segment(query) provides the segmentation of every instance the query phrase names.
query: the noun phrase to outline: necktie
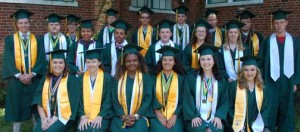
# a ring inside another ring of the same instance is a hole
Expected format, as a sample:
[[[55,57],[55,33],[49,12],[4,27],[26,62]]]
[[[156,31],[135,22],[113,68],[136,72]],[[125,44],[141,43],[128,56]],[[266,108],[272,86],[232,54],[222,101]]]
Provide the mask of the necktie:
[[[26,46],[28,40],[27,37],[29,35],[26,34],[21,35],[23,36],[23,41]]]

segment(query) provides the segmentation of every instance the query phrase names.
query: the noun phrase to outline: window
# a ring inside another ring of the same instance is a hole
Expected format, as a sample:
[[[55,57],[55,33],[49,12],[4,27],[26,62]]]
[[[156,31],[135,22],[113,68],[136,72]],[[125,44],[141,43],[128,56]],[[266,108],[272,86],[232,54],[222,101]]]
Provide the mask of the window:
[[[215,7],[230,6],[242,5],[253,4],[258,4],[263,3],[263,0],[206,0],[206,7]]]
[[[77,8],[78,4],[77,0],[0,0],[0,2],[9,3],[14,3],[29,4],[43,5],[47,5],[62,6],[76,6]]]
[[[155,12],[165,13],[169,13],[173,14],[173,12],[171,8],[172,8],[171,5],[171,1],[173,0],[131,0],[131,7],[130,5],[129,10],[133,11],[137,11],[142,7],[145,5],[152,9]]]

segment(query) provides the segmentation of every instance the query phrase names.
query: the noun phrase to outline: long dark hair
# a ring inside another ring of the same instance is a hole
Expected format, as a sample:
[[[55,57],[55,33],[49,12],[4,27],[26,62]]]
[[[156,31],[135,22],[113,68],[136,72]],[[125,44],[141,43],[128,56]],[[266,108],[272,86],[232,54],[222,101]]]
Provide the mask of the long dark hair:
[[[217,63],[215,55],[212,55],[214,62],[214,66],[213,64],[212,71],[213,75],[216,80],[221,80],[221,76],[219,72],[219,68]],[[199,67],[197,70],[201,76],[202,77],[204,77],[204,72],[202,67],[200,66]],[[199,60],[199,65],[200,65],[200,61]]]
[[[134,54],[137,55],[139,64],[139,68],[138,70],[143,73],[143,74],[148,73],[148,69],[147,68],[146,63],[143,57],[140,53],[127,53],[129,54],[124,54],[124,57],[119,57],[119,58],[116,65],[116,70],[115,79],[118,80],[125,74],[126,69],[125,64],[121,65],[122,58],[124,63],[125,63],[125,61],[126,57],[130,54]]]
[[[67,76],[69,72],[69,68],[68,68],[66,59],[62,59],[64,60],[65,67],[63,71],[63,77],[66,77]],[[47,75],[45,76],[50,78],[52,74],[53,76],[53,73],[51,73],[51,69],[50,65],[48,65],[48,69],[46,74]],[[48,60],[50,61],[52,60]],[[50,63],[52,62],[48,62]]]
[[[185,71],[184,73],[184,69],[180,61],[175,57],[174,58],[175,64],[172,69],[174,69],[172,70],[179,74],[184,75]],[[161,57],[158,62],[155,68],[154,67],[154,72],[157,76],[163,69],[162,62],[162,58],[164,57]]]
[[[204,42],[205,43],[210,44],[211,42],[211,36],[208,28],[204,28],[206,29],[206,36]],[[196,44],[197,43],[196,28],[197,28],[196,26],[193,30],[192,39],[191,44]]]

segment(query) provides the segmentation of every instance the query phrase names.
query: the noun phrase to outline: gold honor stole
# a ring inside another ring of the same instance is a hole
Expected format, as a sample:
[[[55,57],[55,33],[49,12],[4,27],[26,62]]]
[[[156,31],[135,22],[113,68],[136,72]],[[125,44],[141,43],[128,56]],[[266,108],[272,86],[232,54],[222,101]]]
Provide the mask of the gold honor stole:
[[[91,98],[91,88],[92,86],[90,80],[90,72],[88,71],[84,73],[83,80],[83,92],[84,110],[85,114],[88,118],[89,122],[95,119],[98,115],[101,109],[101,105],[102,99],[103,90],[104,72],[100,69],[99,68],[95,82],[93,95]]]
[[[58,112],[58,117],[61,122],[65,125],[67,125],[66,124],[70,118],[71,114],[71,107],[68,94],[67,85],[68,75],[67,77],[63,77],[60,82],[57,90],[57,94],[56,96],[57,100]],[[49,118],[51,117],[50,112],[49,96],[50,86],[49,88],[51,81],[50,83],[50,78],[47,77],[44,83],[43,89],[42,92],[42,106],[47,116],[47,118]]]
[[[220,47],[222,44],[222,32],[220,28],[216,28],[215,33],[215,46]]]
[[[253,49],[253,55],[256,56],[257,56],[257,55],[259,51],[259,40],[257,34],[254,33],[251,39],[252,39]]]
[[[138,30],[138,42],[139,46],[141,46],[143,48],[140,52],[144,57],[150,45],[152,36],[152,30],[153,30],[152,26],[148,25],[147,30],[146,36],[144,40],[143,29],[142,25]]]
[[[162,79],[161,75],[162,75],[161,73],[157,75],[156,84],[156,97],[161,105],[164,107],[165,107],[165,109],[161,109],[161,111],[166,119],[169,120],[174,113],[177,107],[178,99],[178,77],[177,73],[173,72],[173,77],[170,86],[168,96],[167,103],[165,106],[165,101],[163,93]]]
[[[142,75],[143,74],[138,71],[137,70],[135,77],[133,87],[132,95],[131,99],[132,99],[130,104],[130,115],[136,114],[139,108],[140,108],[143,96],[143,83],[142,79],[143,79]],[[119,81],[118,84],[118,100],[122,107],[125,115],[128,115],[128,109],[126,97],[126,86],[127,74],[127,70],[125,73]],[[124,128],[126,127],[125,122],[122,127]]]
[[[233,122],[232,127],[235,132],[241,131],[243,128],[243,127],[245,120],[246,116],[248,116],[248,113],[246,113],[248,105],[247,104],[248,99],[247,98],[247,90],[245,89],[240,89],[239,84],[237,87],[235,103],[234,119]],[[263,90],[258,87],[258,85],[256,85],[255,88],[255,93],[257,104],[257,106],[260,113],[262,105],[263,97]],[[250,132],[250,128],[248,122],[247,123],[247,130]]]
[[[194,52],[199,46],[195,46],[198,44],[193,44],[192,47],[192,53],[191,53],[192,55],[192,59],[191,66],[193,69],[197,69],[198,65],[199,65],[198,62],[199,58],[197,57],[199,56],[198,51]]]
[[[25,58],[24,48],[26,49],[29,45],[30,49],[29,48],[28,52],[30,55],[30,57],[28,57],[30,65],[29,69],[29,73],[31,73],[31,68],[35,65],[37,58],[37,41],[35,35],[34,36],[31,32],[29,36],[30,42],[26,45],[24,45],[21,38],[20,37],[18,32],[17,31],[14,35],[14,43],[15,61],[16,67],[18,70],[19,71],[23,73],[26,73]]]

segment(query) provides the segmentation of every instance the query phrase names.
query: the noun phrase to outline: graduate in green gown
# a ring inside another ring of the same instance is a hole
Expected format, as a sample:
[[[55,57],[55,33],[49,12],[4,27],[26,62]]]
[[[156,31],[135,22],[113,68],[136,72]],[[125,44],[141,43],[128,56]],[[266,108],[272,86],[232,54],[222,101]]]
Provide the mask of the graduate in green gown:
[[[114,42],[114,32],[115,28],[111,25],[113,22],[117,20],[117,15],[119,11],[115,10],[111,8],[107,10],[106,11],[107,19],[106,17],[107,24],[108,25],[104,26],[105,27],[101,29],[98,35],[98,40],[97,40],[101,45],[102,43],[101,47],[106,45],[107,44],[112,42],[113,40]]]
[[[36,89],[42,76],[45,74],[45,61],[44,57],[43,48],[38,42],[35,35],[30,32],[30,21],[29,17],[33,15],[33,12],[27,11],[29,10],[20,9],[10,16],[14,19],[14,23],[18,30],[12,35],[8,35],[5,39],[4,55],[3,59],[2,76],[2,80],[6,81],[5,117],[5,121],[9,122],[13,122],[13,131],[21,131],[21,122],[31,119],[34,112],[34,110],[31,106],[31,103],[34,96],[34,92]]]
[[[185,47],[181,57],[183,61],[185,70],[186,72],[191,73],[195,71],[198,67],[200,54],[199,54],[196,52],[194,52],[197,48],[203,44],[210,44],[210,39],[208,35],[210,27],[211,29],[212,27],[205,19],[201,18],[195,23],[195,24],[191,43]]]
[[[293,92],[297,90],[296,85],[300,85],[299,70],[299,64],[298,66],[300,60],[299,55],[300,47],[299,40],[295,37],[290,34],[286,31],[286,27],[288,23],[287,14],[290,14],[292,12],[281,10],[277,10],[272,12],[273,22],[275,29],[275,33],[268,37],[263,45],[263,49],[260,50],[259,55],[260,56],[265,58],[265,60],[261,62],[263,77],[265,82],[271,86],[270,92],[271,98],[270,114],[269,115],[268,124],[271,131],[275,131],[275,127],[277,126],[277,131],[284,132],[291,131],[295,131],[295,124],[294,119],[295,115],[294,106],[294,97]]]
[[[131,25],[121,19],[119,19],[117,20],[111,24],[115,29],[114,34],[115,40],[110,43],[105,45],[106,49],[105,50],[102,54],[102,63],[104,66],[104,71],[114,76],[116,72],[116,67],[117,61],[120,56],[124,46],[128,44],[127,39],[126,41],[127,32],[131,27]]]
[[[34,127],[34,132],[39,132],[44,131],[51,132],[64,131],[68,131],[72,125],[74,125],[77,114],[79,101],[79,86],[78,81],[76,77],[69,74],[67,70],[67,66],[64,53],[67,51],[65,50],[56,50],[48,53],[51,57],[49,69],[47,75],[44,76],[40,82],[38,89],[36,90],[32,105],[38,109],[39,116],[37,120],[37,124],[35,128]]]
[[[232,89],[228,89],[229,97],[229,107],[228,116],[227,120],[229,129],[226,131],[234,131],[239,132],[237,131],[254,132],[261,132],[268,128],[267,120],[269,112],[270,104],[269,92],[267,91],[271,88],[264,85],[260,71],[258,67],[257,62],[260,58],[250,55],[249,56],[245,56],[241,58],[242,63],[243,62],[241,71],[239,74],[239,78],[235,85],[236,87]]]
[[[124,47],[124,54],[119,60],[117,64],[117,70],[114,83],[111,92],[111,98],[113,109],[114,116],[111,122],[111,132],[122,132],[124,131],[129,132],[145,132],[149,131],[149,122],[147,118],[153,114],[151,107],[152,100],[152,96],[153,82],[151,77],[147,73],[147,68],[142,55],[139,52],[142,48],[133,44],[129,44]]]
[[[153,95],[153,101],[152,105],[156,117],[150,118],[150,130],[153,132],[183,132],[184,128],[182,112],[182,104],[183,94],[184,84],[183,86],[184,80],[184,69],[179,61],[176,57],[176,53],[181,51],[180,50],[169,46],[162,47],[162,48],[156,52],[163,54],[157,65],[155,69],[155,75]]]
[[[104,132],[108,130],[109,126],[109,121],[111,117],[110,113],[111,109],[110,93],[112,78],[108,73],[104,73],[101,63],[100,56],[101,48],[97,48],[99,49],[85,50],[86,56],[86,62],[87,70],[84,74],[79,77],[79,85],[81,89],[81,93],[80,106],[78,112],[78,116],[81,118],[78,122],[78,131],[92,132],[95,131],[100,132]]]
[[[71,41],[69,42],[71,42],[69,46],[70,47],[78,41],[80,37],[78,30],[79,26],[79,22],[81,19],[81,18],[77,16],[72,14],[68,14],[65,18],[67,22],[67,31],[68,31],[66,35],[68,36]]]
[[[210,131],[214,132],[219,131],[223,131],[226,120],[228,109],[228,97],[227,84],[225,80],[219,75],[218,68],[215,57],[218,48],[214,46],[204,44],[197,49],[199,54],[201,54],[200,58],[199,67],[198,73],[192,74],[185,78],[185,83],[184,85],[187,89],[184,90],[183,104],[183,112],[185,123],[186,130],[189,132],[197,132]]]
[[[209,30],[210,34],[209,35],[211,39],[211,43],[215,46],[220,47],[224,44],[225,40],[225,29],[221,28],[218,27],[218,23],[217,14],[220,12],[217,10],[208,8],[205,13],[205,17],[208,23],[211,24],[212,28]]]
[[[141,26],[137,29],[133,31],[132,36],[132,43],[133,43],[137,44],[143,48],[142,52],[141,50],[140,52],[144,57],[150,45],[155,44],[158,36],[156,34],[156,29],[154,28],[150,25],[151,15],[155,14],[154,13],[151,9],[146,6],[143,6],[138,12],[139,17],[139,21],[141,24]]]
[[[175,23],[167,19],[164,19],[158,23],[159,29],[158,29],[160,40],[156,43],[150,46],[145,56],[146,63],[148,68],[151,74],[152,73],[154,72],[154,69],[161,56],[160,54],[155,51],[159,50],[161,47],[165,46],[169,46],[177,48],[179,48],[179,46],[173,43],[172,39],[171,41],[172,31],[172,27]],[[178,57],[180,57],[180,53],[177,53]]]
[[[47,18],[47,24],[48,32],[42,36],[41,35],[39,42],[40,40],[41,45],[45,46],[44,47],[44,52],[46,53],[51,52],[51,51],[60,49],[69,50],[69,47],[72,43],[67,35],[61,33],[61,25],[60,20],[62,20],[65,18],[54,13],[51,13],[51,14],[45,17],[46,20]],[[46,55],[46,58],[48,62],[49,60],[49,55]],[[67,53],[65,53],[66,58],[67,57]]]
[[[247,46],[250,51],[250,54],[253,55],[257,56],[258,53],[260,48],[261,48],[263,44],[264,38],[261,33],[253,30],[252,27],[252,22],[254,17],[256,17],[256,15],[251,12],[247,10],[244,10],[244,11],[240,13],[235,17],[239,18],[240,21],[245,24],[242,28],[241,26],[241,33],[242,41],[245,46]]]
[[[70,74],[75,74],[78,76],[82,75],[87,69],[85,63],[85,55],[86,57],[85,51],[83,54],[82,52],[86,50],[90,50],[93,49],[98,48],[102,45],[100,43],[93,39],[93,33],[94,31],[92,21],[96,20],[94,19],[86,19],[88,20],[84,20],[80,21],[80,31],[81,39],[74,44],[72,46],[69,50],[68,57],[67,59],[70,72]]]

